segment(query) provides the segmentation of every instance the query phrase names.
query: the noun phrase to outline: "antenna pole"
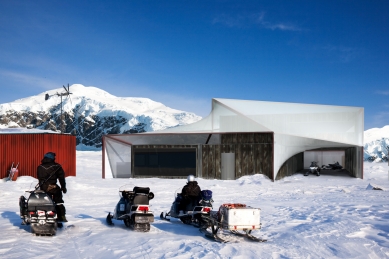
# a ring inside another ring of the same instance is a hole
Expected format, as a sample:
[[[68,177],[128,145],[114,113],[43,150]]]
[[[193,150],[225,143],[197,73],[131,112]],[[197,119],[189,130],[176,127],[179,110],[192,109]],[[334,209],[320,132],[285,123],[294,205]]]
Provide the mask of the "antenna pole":
[[[56,95],[61,97],[61,113],[60,120],[61,120],[60,124],[61,130],[61,134],[65,133],[64,132],[63,127],[64,126],[63,123],[63,96],[65,96],[65,95],[69,97],[70,94],[72,94],[69,90],[69,85],[68,83],[68,87],[67,90],[65,86],[62,87],[65,89],[65,93],[58,93],[57,91]],[[50,96],[51,95],[47,94],[45,96],[45,100],[48,100]]]

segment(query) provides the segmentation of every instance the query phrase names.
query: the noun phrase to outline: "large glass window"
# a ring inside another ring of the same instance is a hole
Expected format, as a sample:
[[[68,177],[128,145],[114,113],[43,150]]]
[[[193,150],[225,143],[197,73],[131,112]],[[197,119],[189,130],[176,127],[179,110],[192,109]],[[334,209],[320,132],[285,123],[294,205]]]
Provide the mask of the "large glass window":
[[[174,177],[181,176],[185,177],[190,174],[196,175],[196,148],[174,148],[144,149],[140,149],[134,148],[134,172],[135,176],[151,176]]]

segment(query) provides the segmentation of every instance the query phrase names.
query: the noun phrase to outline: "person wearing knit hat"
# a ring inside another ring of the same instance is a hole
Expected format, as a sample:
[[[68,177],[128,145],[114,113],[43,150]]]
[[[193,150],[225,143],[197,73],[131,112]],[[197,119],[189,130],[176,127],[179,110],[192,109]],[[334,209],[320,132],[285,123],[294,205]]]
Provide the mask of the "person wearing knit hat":
[[[61,165],[55,162],[56,154],[53,152],[47,152],[44,156],[40,164],[37,168],[37,176],[39,183],[40,189],[51,195],[53,200],[56,204],[57,220],[59,222],[68,222],[65,216],[66,210],[63,204],[64,202],[62,193],[67,193],[65,177],[65,173]],[[60,186],[57,185],[57,179],[59,182]]]

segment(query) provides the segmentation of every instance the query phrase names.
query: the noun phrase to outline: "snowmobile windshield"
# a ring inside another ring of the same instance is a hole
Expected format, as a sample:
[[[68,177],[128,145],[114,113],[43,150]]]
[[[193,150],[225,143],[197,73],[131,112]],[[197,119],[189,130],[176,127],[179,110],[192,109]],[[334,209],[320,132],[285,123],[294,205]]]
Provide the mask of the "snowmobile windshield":
[[[128,184],[121,186],[119,189],[119,195],[121,199],[123,197],[122,194],[123,191],[130,191],[132,192],[135,186],[134,184]]]
[[[27,198],[28,198],[31,192],[35,191],[37,186],[38,186],[39,182],[37,181],[33,181],[33,183],[32,181],[27,189],[26,187],[27,191],[26,189],[25,192],[23,196]]]
[[[34,191],[36,189],[40,189],[39,186],[39,181],[35,181],[31,182],[29,187],[28,190],[30,191]]]

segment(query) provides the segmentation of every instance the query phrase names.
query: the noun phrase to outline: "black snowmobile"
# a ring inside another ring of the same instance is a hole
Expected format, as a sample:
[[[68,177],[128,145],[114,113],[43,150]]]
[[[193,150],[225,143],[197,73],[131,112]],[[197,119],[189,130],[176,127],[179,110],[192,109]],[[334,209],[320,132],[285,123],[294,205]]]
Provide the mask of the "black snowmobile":
[[[316,161],[312,161],[308,171],[305,172],[304,176],[308,176],[310,172],[311,173],[314,174],[318,176],[320,176],[320,167],[318,166]]]
[[[191,224],[197,227],[202,227],[207,223],[203,220],[203,216],[209,216],[211,212],[213,200],[212,199],[212,191],[206,190],[201,191],[199,199],[194,199],[187,203],[185,210],[180,211],[180,205],[183,200],[181,193],[177,192],[181,190],[177,190],[175,193],[175,199],[171,207],[170,211],[166,213],[162,212],[159,218],[170,221],[170,217],[176,218],[180,219],[183,223],[187,224]]]
[[[38,235],[55,235],[58,227],[62,227],[62,223],[58,222],[57,224],[57,218],[56,205],[49,194],[48,194],[42,190],[39,190],[39,183],[33,191],[26,191],[26,193],[29,193],[29,197],[21,196],[19,199],[20,212],[20,216],[23,221],[22,222],[23,225],[31,225],[31,233]]]
[[[154,194],[151,192],[149,187],[133,187],[132,191],[128,191],[128,185],[123,190],[119,190],[120,199],[118,203],[115,208],[113,215],[109,212],[106,219],[108,225],[113,225],[112,219],[123,220],[126,226],[136,231],[144,232],[148,232],[150,229],[150,223],[154,222],[154,216],[152,211],[150,211],[149,200],[154,199]]]
[[[337,162],[333,164],[329,164],[329,168],[330,166],[332,170],[342,169],[343,167],[338,163],[340,162]]]

